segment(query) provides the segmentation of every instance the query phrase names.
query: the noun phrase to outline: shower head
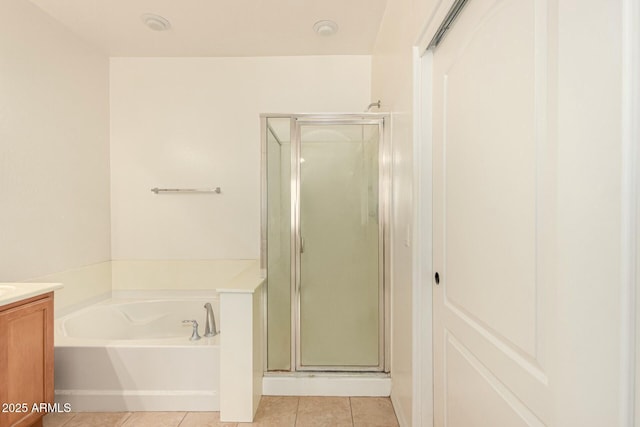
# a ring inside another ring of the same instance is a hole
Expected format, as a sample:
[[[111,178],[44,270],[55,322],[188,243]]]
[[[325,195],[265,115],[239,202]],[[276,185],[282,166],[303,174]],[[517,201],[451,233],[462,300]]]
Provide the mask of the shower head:
[[[381,101],[379,100],[376,102],[374,102],[368,105],[367,110],[366,108],[365,112],[369,112],[370,109],[375,106],[376,107],[379,109],[381,108]]]

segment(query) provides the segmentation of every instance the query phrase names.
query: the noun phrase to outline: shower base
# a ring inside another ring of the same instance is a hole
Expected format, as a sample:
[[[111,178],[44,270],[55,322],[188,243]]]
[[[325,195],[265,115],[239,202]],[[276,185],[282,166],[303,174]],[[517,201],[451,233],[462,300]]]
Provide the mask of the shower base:
[[[315,396],[355,396],[388,397],[391,392],[391,378],[389,374],[381,373],[365,373],[361,374],[343,373],[313,373],[309,372],[301,373],[290,373],[265,373],[263,380],[263,395]]]

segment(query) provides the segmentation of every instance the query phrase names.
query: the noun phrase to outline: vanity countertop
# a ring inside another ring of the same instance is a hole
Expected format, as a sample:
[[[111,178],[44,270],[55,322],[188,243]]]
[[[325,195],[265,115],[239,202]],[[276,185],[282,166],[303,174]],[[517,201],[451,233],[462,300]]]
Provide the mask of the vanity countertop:
[[[50,292],[56,290],[60,289],[64,286],[60,283],[0,283],[0,307],[22,300]]]

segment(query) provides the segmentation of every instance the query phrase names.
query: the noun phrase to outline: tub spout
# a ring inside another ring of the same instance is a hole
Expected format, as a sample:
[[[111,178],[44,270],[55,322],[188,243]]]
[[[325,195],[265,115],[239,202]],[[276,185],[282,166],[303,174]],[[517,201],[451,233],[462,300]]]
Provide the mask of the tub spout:
[[[203,306],[206,310],[206,319],[205,330],[204,337],[212,337],[218,334],[216,327],[215,319],[212,307],[210,303],[207,303]]]
[[[181,322],[186,323],[192,323],[193,327],[192,335],[190,339],[191,340],[193,341],[201,339],[198,332],[198,325],[197,321],[193,320],[184,320]]]

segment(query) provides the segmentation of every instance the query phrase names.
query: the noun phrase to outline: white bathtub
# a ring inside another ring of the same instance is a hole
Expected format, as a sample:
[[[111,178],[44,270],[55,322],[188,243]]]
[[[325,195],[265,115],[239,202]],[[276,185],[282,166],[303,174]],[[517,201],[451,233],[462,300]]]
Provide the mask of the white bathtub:
[[[205,316],[204,304],[211,301],[217,322],[219,321],[217,296],[206,297],[183,297],[142,299],[108,299],[55,320],[55,398],[58,403],[70,403],[73,411],[217,411],[219,407],[219,336],[190,342],[192,327],[181,320],[198,320],[200,334],[204,336]]]

